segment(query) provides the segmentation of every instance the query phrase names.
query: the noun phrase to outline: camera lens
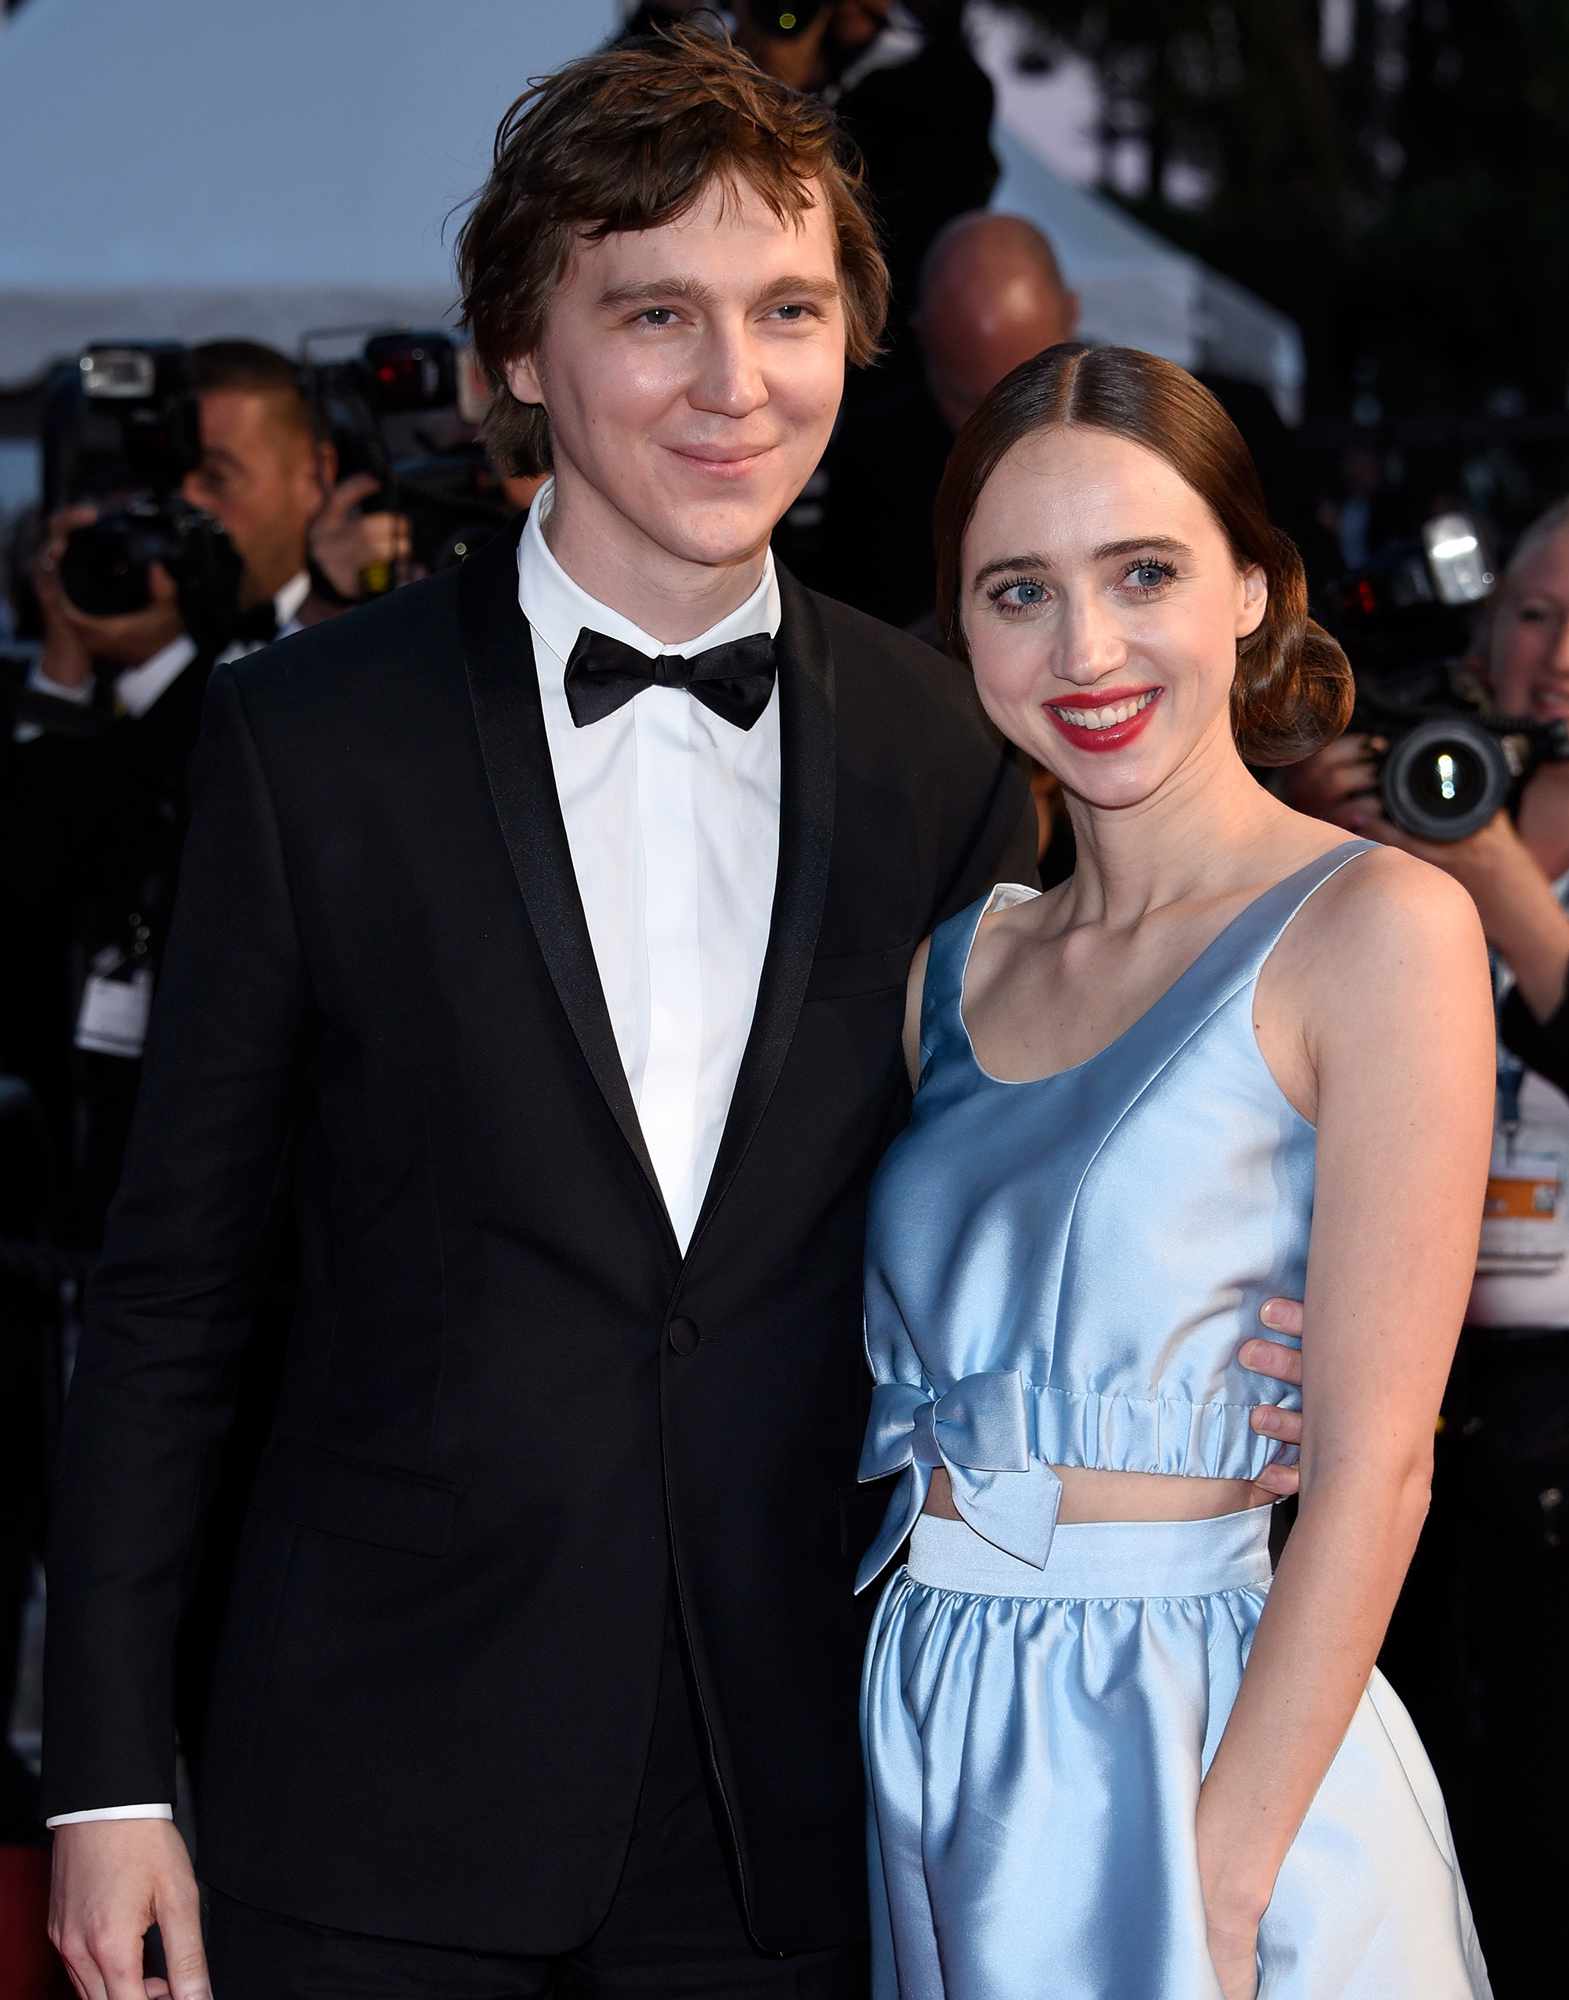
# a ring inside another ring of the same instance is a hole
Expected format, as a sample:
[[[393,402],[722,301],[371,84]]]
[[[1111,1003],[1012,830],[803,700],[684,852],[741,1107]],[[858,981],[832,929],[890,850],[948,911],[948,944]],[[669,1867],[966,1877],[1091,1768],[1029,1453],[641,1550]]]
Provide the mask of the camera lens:
[[[1484,727],[1461,717],[1425,721],[1395,742],[1385,760],[1380,781],[1389,819],[1417,837],[1445,843],[1463,839],[1487,823],[1506,802],[1513,776],[1501,745]]]
[[[94,522],[71,531],[60,560],[60,582],[66,596],[79,611],[96,616],[128,614],[141,610],[150,603],[148,538],[144,524],[125,513],[105,515]]]

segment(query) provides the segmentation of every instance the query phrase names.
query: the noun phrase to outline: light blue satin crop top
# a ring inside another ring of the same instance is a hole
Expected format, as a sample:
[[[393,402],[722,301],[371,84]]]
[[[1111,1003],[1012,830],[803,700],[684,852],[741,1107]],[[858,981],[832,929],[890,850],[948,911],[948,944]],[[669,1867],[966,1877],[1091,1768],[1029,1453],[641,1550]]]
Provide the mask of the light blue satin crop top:
[[[1139,1020],[1088,1061],[1036,1081],[1003,1082],[980,1067],[961,1014],[965,969],[983,916],[1038,892],[1005,884],[940,927],[932,937],[923,995],[919,1078],[910,1121],[881,1162],[870,1193],[865,1283],[866,1349],[875,1384],[860,1479],[900,1475],[882,1530],[860,1567],[858,1590],[879,1575],[914,1526],[936,1465],[947,1468],[957,1510],[978,1533],[1012,1555],[1044,1567],[1062,1493],[1053,1465],[1251,1480],[1279,1448],[1250,1428],[1250,1409],[1270,1401],[1296,1408],[1300,1392],[1242,1369],[1235,1356],[1267,1296],[1303,1297],[1314,1190],[1315,1130],[1285,1099],[1256,1045],[1251,1001],[1260,969],[1291,919],[1321,883],[1373,843],[1353,840],[1310,863],[1243,910]]]

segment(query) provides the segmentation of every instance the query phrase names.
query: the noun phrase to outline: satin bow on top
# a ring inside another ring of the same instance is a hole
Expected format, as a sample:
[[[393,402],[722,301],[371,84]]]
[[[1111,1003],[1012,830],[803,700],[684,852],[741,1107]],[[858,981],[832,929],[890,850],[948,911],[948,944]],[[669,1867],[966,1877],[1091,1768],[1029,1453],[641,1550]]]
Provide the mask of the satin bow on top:
[[[1031,1455],[1029,1409],[1022,1376],[1014,1370],[979,1372],[957,1381],[945,1394],[897,1381],[876,1385],[858,1473],[862,1483],[905,1471],[905,1482],[892,1501],[877,1540],[862,1561],[855,1584],[858,1592],[877,1576],[909,1534],[925,1503],[932,1469],[940,1465],[948,1472],[955,1508],[967,1524],[997,1548],[1043,1568],[1053,1540],[1062,1487],[1053,1469]]]
[[[566,665],[564,687],[572,722],[580,729],[606,718],[650,686],[682,688],[727,722],[748,731],[765,711],[775,682],[774,641],[766,634],[755,634],[725,642],[689,656],[661,654],[652,658],[613,637],[585,627],[579,634]]]

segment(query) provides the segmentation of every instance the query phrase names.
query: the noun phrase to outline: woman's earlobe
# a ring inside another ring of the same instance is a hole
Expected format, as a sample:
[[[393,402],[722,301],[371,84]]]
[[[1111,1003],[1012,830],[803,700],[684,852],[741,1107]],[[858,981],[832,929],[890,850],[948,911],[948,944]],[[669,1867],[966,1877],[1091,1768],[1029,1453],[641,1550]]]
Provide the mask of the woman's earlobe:
[[[1262,566],[1252,565],[1243,573],[1244,595],[1238,614],[1237,635],[1239,639],[1251,636],[1263,623],[1268,604],[1268,586]]]

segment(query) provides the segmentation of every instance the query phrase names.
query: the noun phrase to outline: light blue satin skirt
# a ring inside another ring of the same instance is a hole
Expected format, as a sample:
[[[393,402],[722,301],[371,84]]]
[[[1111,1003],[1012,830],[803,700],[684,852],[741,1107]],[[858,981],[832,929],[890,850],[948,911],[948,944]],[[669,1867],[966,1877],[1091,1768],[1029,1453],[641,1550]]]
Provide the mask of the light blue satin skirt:
[[[962,1523],[923,1516],[875,1617],[863,1682],[862,1717],[869,1785],[875,2000],[1220,2000],[1206,1944],[1194,1829],[1198,1790],[1228,1718],[1270,1581],[1267,1508],[1207,1521],[1060,1525],[1044,1572],[998,1551]],[[1472,2000],[1490,1993],[1438,1785],[1404,1708],[1377,1672],[1283,1866],[1260,1932],[1260,2000]]]

